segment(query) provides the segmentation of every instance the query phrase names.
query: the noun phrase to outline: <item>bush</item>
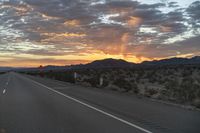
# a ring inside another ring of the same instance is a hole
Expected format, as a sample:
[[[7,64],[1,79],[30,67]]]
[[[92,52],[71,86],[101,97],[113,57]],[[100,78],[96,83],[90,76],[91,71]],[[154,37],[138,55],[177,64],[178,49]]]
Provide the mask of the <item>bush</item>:
[[[127,81],[123,78],[118,78],[112,83],[115,85],[119,87],[120,88],[124,89],[125,92],[127,92],[131,90],[132,88],[131,84],[129,84],[131,83]]]
[[[139,91],[138,87],[136,83],[132,83],[132,89],[135,94],[138,94],[139,92]]]
[[[195,99],[192,104],[196,107],[199,108],[200,108],[200,99]]]
[[[152,88],[147,88],[146,86],[145,95],[145,96],[150,97],[158,93],[158,91]]]

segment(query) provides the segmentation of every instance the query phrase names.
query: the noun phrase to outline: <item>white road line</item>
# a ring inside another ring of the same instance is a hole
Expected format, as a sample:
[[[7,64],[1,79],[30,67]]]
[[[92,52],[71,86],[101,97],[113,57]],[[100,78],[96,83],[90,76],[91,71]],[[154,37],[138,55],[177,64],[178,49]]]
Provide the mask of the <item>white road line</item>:
[[[6,89],[4,89],[3,92],[4,95],[6,93]]]
[[[137,129],[146,133],[152,133],[152,132],[148,130],[134,124],[123,119],[111,114],[104,111],[88,104],[81,101],[72,97],[62,93],[51,88],[40,83],[28,78],[25,78],[35,83],[36,84],[48,89],[49,90],[50,90],[67,98],[83,105],[89,108],[101,113],[117,120],[121,122]]]
[[[8,85],[10,81],[10,77],[9,77],[6,83],[6,85]]]

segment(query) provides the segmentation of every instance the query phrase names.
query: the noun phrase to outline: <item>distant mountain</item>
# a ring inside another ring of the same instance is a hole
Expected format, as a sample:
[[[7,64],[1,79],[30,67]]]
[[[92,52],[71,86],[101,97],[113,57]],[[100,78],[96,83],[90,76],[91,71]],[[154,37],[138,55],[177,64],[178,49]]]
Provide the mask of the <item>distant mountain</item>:
[[[54,65],[45,66],[41,68],[40,67],[34,68],[29,68],[19,69],[16,71],[40,71],[38,70],[47,71],[54,70],[59,71],[64,70],[75,69],[79,69],[96,68],[124,68],[131,67],[135,65],[136,65],[136,64],[128,62],[124,60],[120,59],[114,59],[108,58],[110,59],[97,60],[87,64],[83,64],[67,66],[52,66]]]
[[[0,72],[9,71],[13,69],[12,67],[0,67]]]
[[[195,56],[197,57],[189,58],[174,58],[159,60],[149,61],[145,61],[140,64],[143,65],[177,65],[192,64],[200,64],[200,56]]]
[[[25,72],[26,71],[44,71],[57,70],[55,71],[65,70],[69,69],[68,66],[59,66],[47,65],[49,66],[38,67],[26,68],[22,68],[12,69],[15,71],[21,72],[21,71]]]
[[[59,66],[47,65],[49,66],[45,66],[41,69],[50,70],[64,70],[69,68],[66,66]],[[39,67],[38,69],[40,69]]]
[[[128,62],[124,60],[120,59],[116,59],[108,58],[109,59],[97,60],[92,62],[84,65],[82,65],[79,67],[86,68],[108,68],[113,67],[118,68],[131,67],[137,64],[129,62]]]
[[[45,66],[41,68],[37,67],[33,68],[20,68],[4,67],[0,67],[0,72],[7,71],[37,71],[41,70],[44,71],[51,71],[49,70],[57,71],[73,69],[78,69],[95,68],[128,68],[132,67],[153,66],[172,65],[182,65],[195,64],[199,64],[200,66],[200,56],[195,56],[197,57],[189,58],[174,58],[159,60],[149,61],[145,61],[139,64],[132,63],[121,59],[114,59],[110,58],[101,60],[97,60],[87,64],[83,64],[67,66],[52,66],[54,65]]]

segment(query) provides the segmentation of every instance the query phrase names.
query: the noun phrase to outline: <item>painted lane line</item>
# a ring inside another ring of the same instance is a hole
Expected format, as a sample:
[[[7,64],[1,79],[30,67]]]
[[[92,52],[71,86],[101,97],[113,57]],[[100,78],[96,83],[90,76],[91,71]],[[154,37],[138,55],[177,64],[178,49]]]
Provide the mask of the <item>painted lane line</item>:
[[[8,85],[10,81],[10,77],[9,77],[6,83],[6,85]]]
[[[137,129],[146,133],[152,133],[152,132],[148,130],[134,124],[123,119],[111,114],[104,111],[88,104],[83,102],[68,95],[62,93],[51,88],[40,83],[28,78],[25,78],[33,82],[38,85],[43,87],[54,92],[67,98],[78,103],[83,105],[87,107],[103,114],[112,118],[121,122]]]
[[[4,95],[6,93],[6,89],[4,89],[3,92]]]
[[[9,80],[8,78],[7,83],[9,83],[11,79],[9,76]]]

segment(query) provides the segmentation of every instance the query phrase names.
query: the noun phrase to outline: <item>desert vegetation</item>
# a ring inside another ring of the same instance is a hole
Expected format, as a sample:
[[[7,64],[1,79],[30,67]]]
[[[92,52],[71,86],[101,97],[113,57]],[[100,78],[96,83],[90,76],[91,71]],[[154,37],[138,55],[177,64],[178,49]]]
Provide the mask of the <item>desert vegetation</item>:
[[[126,93],[131,93],[133,94],[160,100],[168,101],[181,104],[190,105],[200,108],[200,66],[196,65],[180,65],[178,66],[146,67],[124,68],[88,69],[79,69],[60,71],[33,72],[29,72],[26,74],[37,75],[63,81],[79,84],[85,86],[89,86],[121,92]],[[76,80],[74,77],[74,73],[76,73]]]
[[[5,74],[5,72],[0,72],[0,76],[2,74]]]

